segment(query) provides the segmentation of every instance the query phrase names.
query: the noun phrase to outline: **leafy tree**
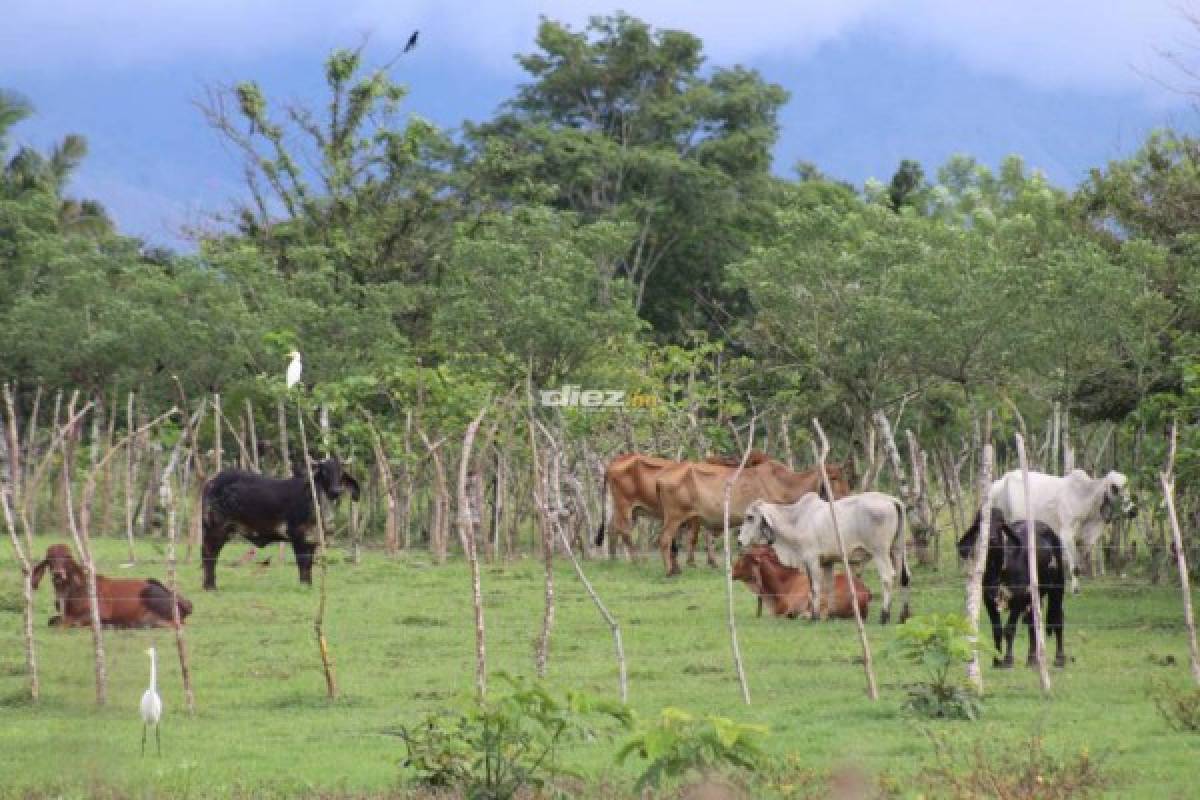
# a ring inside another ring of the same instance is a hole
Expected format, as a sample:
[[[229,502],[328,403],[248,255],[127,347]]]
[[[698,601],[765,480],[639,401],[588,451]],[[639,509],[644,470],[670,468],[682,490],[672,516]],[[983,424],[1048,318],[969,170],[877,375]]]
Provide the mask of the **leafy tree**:
[[[243,154],[251,201],[234,210],[238,231],[258,244],[277,272],[290,279],[306,270],[328,270],[334,291],[354,294],[361,286],[381,286],[395,304],[396,323],[405,336],[427,335],[431,288],[437,285],[459,205],[451,167],[456,159],[456,148],[445,134],[418,116],[402,121],[401,106],[408,90],[389,79],[387,66],[366,70],[362,48],[334,51],[325,63],[325,80],[329,94],[328,112],[322,114],[302,105],[286,105],[276,112],[257,83],[248,81],[227,89],[211,89],[202,109],[210,124]]]
[[[612,348],[625,349],[640,326],[622,284],[604,282],[594,264],[613,257],[625,242],[623,226],[606,222],[581,227],[571,214],[538,207],[521,207],[508,214],[490,214],[460,229],[448,263],[446,280],[433,321],[433,337],[445,360],[458,359],[511,382],[520,380],[530,368],[537,382],[578,377],[589,361],[608,359]]]
[[[696,313],[695,293],[711,296],[719,287],[720,267],[745,247],[743,233],[771,179],[769,175],[770,152],[777,135],[776,111],[786,100],[786,91],[744,68],[717,68],[705,79],[701,40],[682,31],[656,30],[627,14],[592,18],[584,32],[544,18],[537,33],[538,52],[518,57],[531,79],[494,121],[467,129],[475,151],[475,170],[491,194],[514,203],[537,200],[580,214],[583,221],[616,220],[631,227],[625,251],[598,267],[605,278],[624,277],[634,286],[634,306],[660,330],[670,332]]]

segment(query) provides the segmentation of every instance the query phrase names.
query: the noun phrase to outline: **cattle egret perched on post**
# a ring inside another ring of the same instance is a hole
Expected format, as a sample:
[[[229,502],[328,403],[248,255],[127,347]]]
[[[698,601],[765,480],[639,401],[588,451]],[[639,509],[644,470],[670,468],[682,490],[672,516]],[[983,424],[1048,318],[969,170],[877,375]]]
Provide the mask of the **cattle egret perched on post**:
[[[142,756],[144,756],[147,735],[146,726],[153,725],[158,753],[161,757],[161,743],[159,729],[159,724],[163,709],[163,703],[157,692],[156,649],[152,646],[145,651],[150,657],[151,661],[150,684],[148,689],[143,693],[140,704],[140,715],[143,721],[143,729],[141,745]]]
[[[288,354],[292,359],[287,368],[286,373],[286,385],[288,389],[293,388],[300,380],[302,369],[301,355],[298,351],[293,350]]]

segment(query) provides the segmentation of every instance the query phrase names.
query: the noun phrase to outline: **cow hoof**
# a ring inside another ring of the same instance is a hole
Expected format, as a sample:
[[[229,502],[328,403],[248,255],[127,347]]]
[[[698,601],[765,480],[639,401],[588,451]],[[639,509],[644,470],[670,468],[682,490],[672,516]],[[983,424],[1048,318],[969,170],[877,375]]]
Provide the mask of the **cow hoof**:
[[[995,658],[993,661],[994,668],[1001,669],[1013,669],[1013,662],[1010,660]]]
[[[1054,663],[1055,667],[1061,668],[1065,667],[1067,662],[1065,656],[1057,656]]]
[[[884,625],[888,624],[890,620],[890,610],[882,610],[880,616],[880,623]]]
[[[675,566],[668,570],[666,576],[669,578],[678,576],[682,574],[682,570],[677,566]]]
[[[911,613],[909,608],[906,604],[902,610],[899,619],[898,624],[904,624],[911,617]]]

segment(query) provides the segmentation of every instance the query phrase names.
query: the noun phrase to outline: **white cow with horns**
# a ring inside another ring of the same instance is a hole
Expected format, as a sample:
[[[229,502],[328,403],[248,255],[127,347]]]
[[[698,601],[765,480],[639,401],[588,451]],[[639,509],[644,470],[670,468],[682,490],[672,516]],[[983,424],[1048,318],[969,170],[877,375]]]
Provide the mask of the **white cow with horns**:
[[[1121,516],[1132,518],[1138,511],[1128,492],[1128,481],[1125,475],[1113,470],[1102,477],[1093,479],[1085,471],[1076,469],[1062,477],[1038,472],[1028,472],[1033,520],[1050,526],[1060,537],[1071,578],[1072,593],[1080,592],[1076,573],[1079,560],[1079,543],[1088,552],[1100,537],[1105,523]],[[1012,470],[993,482],[990,492],[992,506],[1000,511],[1009,524],[1026,519],[1024,482],[1021,470]]]
[[[778,504],[757,500],[746,509],[738,541],[743,548],[762,541],[773,546],[781,562],[788,567],[807,568],[814,598],[820,598],[823,587],[832,593],[834,563],[840,562],[841,555],[833,526],[829,503],[815,493],[809,493],[793,504]],[[891,591],[897,568],[900,572],[904,596],[900,622],[909,616],[908,588],[910,574],[901,550],[905,520],[904,506],[897,498],[877,491],[842,497],[835,504],[838,525],[846,550],[852,561],[862,561],[864,554],[872,559],[880,575],[882,587],[881,623],[886,624],[890,618]],[[813,619],[817,618],[817,607],[829,609],[833,605],[830,597],[827,603],[813,603]]]

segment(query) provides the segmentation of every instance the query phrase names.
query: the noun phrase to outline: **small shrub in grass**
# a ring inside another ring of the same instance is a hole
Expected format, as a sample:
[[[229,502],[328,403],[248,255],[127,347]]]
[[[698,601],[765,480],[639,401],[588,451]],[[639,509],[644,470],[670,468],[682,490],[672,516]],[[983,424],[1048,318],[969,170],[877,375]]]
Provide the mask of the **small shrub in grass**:
[[[1151,693],[1154,704],[1168,725],[1174,730],[1181,732],[1200,733],[1200,687],[1180,687],[1161,682]]]
[[[1060,758],[1046,752],[1041,735],[1032,735],[1027,741],[1011,743],[989,740],[977,741],[972,749],[950,746],[943,737],[930,733],[936,755],[936,764],[918,774],[910,788],[926,796],[951,797],[961,800],[991,800],[998,797],[1007,800],[1083,800],[1100,795],[1111,783],[1085,748],[1073,756]]]
[[[668,707],[662,710],[658,720],[644,727],[625,743],[616,755],[620,764],[634,754],[648,762],[637,782],[638,791],[648,786],[658,787],[691,776],[705,777],[711,773],[732,769],[754,769],[764,756],[758,741],[769,733],[765,726],[738,723],[727,718],[709,715],[698,717],[680,709]]]
[[[969,627],[965,617],[955,614],[932,614],[912,618],[898,628],[897,637],[891,649],[902,657],[924,669],[926,680],[910,688],[906,707],[916,713],[933,718],[953,718],[975,720],[980,716],[982,709],[978,696],[961,678],[952,678],[952,674],[971,659],[972,652],[968,637]]]
[[[407,750],[403,765],[410,773],[412,782],[425,787],[454,789],[470,800],[505,800],[528,788],[541,789],[553,777],[570,774],[558,764],[559,747],[568,740],[596,736],[591,720],[605,719],[627,728],[632,725],[632,713],[619,703],[593,699],[581,694],[569,693],[563,698],[555,697],[538,684],[500,674],[509,691],[482,702],[470,702],[463,711],[431,713],[418,725],[398,729]]]

